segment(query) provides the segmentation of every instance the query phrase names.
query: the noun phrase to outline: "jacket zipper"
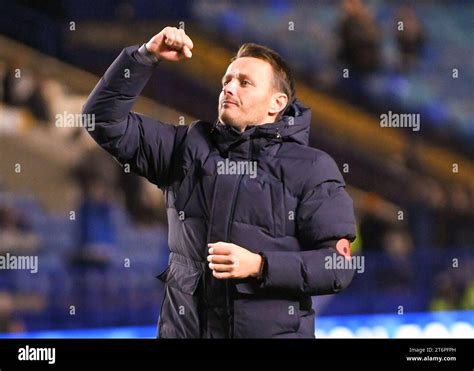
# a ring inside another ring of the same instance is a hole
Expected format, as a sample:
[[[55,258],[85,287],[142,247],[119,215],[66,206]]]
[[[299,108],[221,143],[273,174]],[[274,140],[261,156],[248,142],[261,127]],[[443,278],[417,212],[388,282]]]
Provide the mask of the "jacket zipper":
[[[234,337],[234,330],[233,319],[234,315],[233,308],[233,300],[232,300],[229,280],[226,280],[226,298],[227,312],[229,324],[229,337],[232,338]],[[240,187],[241,182],[245,174],[240,174],[237,183],[233,196],[230,215],[227,232],[226,241],[230,240],[232,226],[232,222],[234,218],[235,208],[237,197]],[[251,161],[253,155],[252,151],[253,147],[253,144],[251,140],[249,140],[249,161]]]
[[[202,324],[202,337],[208,337],[208,314],[207,287],[207,270],[208,269],[204,268],[204,272],[202,276],[202,282],[203,298],[202,302],[204,306],[204,314]],[[215,185],[213,192],[212,199],[213,199],[213,203],[211,207],[211,216],[213,216],[213,212],[215,205],[214,206],[217,190]],[[210,229],[208,225],[208,231],[206,241],[206,249],[208,249],[207,244],[214,241],[210,241]]]
[[[229,280],[225,280],[226,290],[226,302],[228,319],[229,323],[228,322],[229,330],[229,337],[233,339],[233,303],[231,299],[230,284]],[[231,229],[232,223],[234,216],[236,202],[239,188],[240,188],[240,183],[244,175],[239,175],[239,176],[233,197],[231,208],[230,216],[228,225],[227,236],[226,241],[229,241],[231,233]]]

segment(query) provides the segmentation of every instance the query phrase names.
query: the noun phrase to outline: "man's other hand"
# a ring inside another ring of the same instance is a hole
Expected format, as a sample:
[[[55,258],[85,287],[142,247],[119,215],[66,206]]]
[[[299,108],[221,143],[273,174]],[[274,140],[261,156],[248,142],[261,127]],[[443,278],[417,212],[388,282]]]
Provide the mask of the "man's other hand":
[[[191,58],[192,56],[193,43],[189,36],[187,36],[183,29],[179,29],[175,27],[166,27],[161,32],[154,36],[147,42],[145,46],[147,50],[161,60],[173,61],[177,61],[183,58]]]
[[[220,242],[208,244],[209,250],[209,254],[207,259],[209,263],[209,268],[213,271],[213,276],[219,279],[241,279],[249,277],[259,277],[261,274],[263,259],[261,255],[252,252],[242,247],[232,243]]]

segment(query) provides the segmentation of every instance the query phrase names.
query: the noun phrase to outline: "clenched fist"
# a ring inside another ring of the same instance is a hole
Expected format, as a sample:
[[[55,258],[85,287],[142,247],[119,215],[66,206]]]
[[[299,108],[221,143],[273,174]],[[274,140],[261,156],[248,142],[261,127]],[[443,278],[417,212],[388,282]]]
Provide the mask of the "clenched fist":
[[[208,244],[209,252],[207,259],[209,263],[209,267],[212,271],[214,277],[220,279],[241,279],[249,277],[260,277],[262,272],[263,264],[263,259],[261,255],[253,253],[250,251],[242,247],[232,243],[220,242]]]
[[[154,36],[147,42],[145,46],[147,50],[155,55],[159,60],[177,61],[183,58],[192,58],[193,41],[185,34],[184,30],[173,27],[166,27],[161,32]]]

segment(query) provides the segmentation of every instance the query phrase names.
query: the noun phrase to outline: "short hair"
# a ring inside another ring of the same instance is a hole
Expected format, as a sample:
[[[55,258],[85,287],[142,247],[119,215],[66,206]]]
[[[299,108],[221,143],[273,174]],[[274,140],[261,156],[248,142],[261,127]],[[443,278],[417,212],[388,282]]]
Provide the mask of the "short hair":
[[[272,67],[274,75],[274,88],[286,94],[288,98],[287,106],[292,103],[293,99],[295,96],[295,83],[293,75],[285,60],[277,53],[273,50],[267,47],[253,43],[244,43],[239,49],[236,55],[232,59],[231,61],[244,57],[251,57],[263,60],[269,63]],[[282,110],[281,115],[285,111],[286,107]]]

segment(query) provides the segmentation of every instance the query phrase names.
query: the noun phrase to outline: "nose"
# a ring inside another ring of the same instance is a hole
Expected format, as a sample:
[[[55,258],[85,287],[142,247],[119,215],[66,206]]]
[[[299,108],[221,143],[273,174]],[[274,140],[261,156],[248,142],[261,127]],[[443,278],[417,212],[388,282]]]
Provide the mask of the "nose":
[[[229,81],[223,88],[224,95],[228,96],[226,95],[234,96],[236,92],[237,85],[235,79],[233,79]]]

